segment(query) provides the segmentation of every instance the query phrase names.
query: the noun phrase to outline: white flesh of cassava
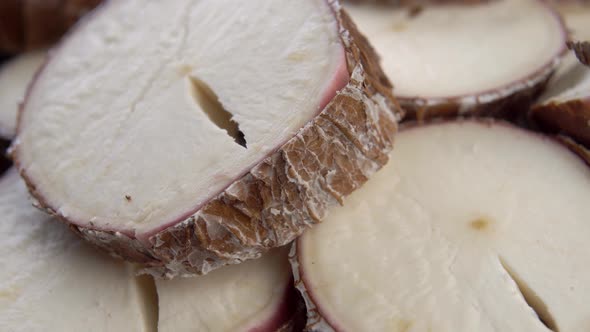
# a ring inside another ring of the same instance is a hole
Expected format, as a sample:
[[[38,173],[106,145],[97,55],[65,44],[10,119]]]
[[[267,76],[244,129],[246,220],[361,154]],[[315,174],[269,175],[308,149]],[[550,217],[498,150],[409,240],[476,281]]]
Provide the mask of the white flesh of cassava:
[[[147,301],[133,267],[97,252],[72,234],[64,225],[59,224],[31,206],[25,186],[16,171],[12,169],[0,179],[0,234],[2,238],[0,269],[0,331],[23,332],[60,331],[66,332],[83,331],[152,331],[153,325]]]
[[[24,99],[27,88],[34,75],[41,65],[45,58],[45,52],[38,52],[19,56],[0,67],[0,136],[6,139],[11,139],[15,136],[17,115],[19,105]]]
[[[159,332],[206,331],[216,332],[247,331],[275,332],[278,324],[283,323],[292,316],[288,311],[288,299],[292,278],[285,249],[278,249],[258,259],[222,268],[204,276],[189,278],[156,281],[159,299]]]
[[[590,330],[590,245],[588,241],[590,234],[590,169],[575,155],[553,140],[505,125],[470,122],[440,124],[404,130],[398,135],[392,161],[360,190],[356,192],[323,223],[303,235],[297,244],[299,268],[294,264],[296,271],[301,272],[305,287],[322,315],[339,331],[477,332],[496,331],[550,331],[535,315],[535,311],[554,331],[575,332]]]
[[[336,20],[328,3],[323,0],[294,1],[280,0],[180,0],[164,7],[159,1],[129,0],[110,3],[97,15],[80,26],[56,52],[35,84],[23,114],[18,140],[20,165],[37,188],[37,193],[62,216],[79,225],[123,232],[140,237],[146,237],[180,221],[225,188],[298,131],[331,100],[339,84],[348,77]],[[230,135],[211,121],[206,113],[213,110],[217,98],[238,125],[247,143],[247,148],[236,143]]]
[[[530,0],[501,0],[484,4],[467,6],[461,5],[428,6],[414,16],[404,9],[366,5],[347,5],[348,10],[359,26],[360,31],[366,34],[382,58],[382,66],[394,85],[395,95],[405,98],[440,98],[461,97],[492,92],[489,98],[496,98],[498,93],[510,95],[511,91],[500,91],[515,83],[522,83],[552,63],[563,48],[565,40],[564,32],[557,16],[540,1]],[[478,102],[487,102],[484,97]]]

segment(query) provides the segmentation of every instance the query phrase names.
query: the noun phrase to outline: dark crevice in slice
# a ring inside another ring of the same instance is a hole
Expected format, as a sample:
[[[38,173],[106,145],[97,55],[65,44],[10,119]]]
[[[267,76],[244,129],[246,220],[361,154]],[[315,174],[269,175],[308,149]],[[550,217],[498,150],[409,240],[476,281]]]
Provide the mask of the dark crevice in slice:
[[[515,283],[517,286],[524,299],[529,306],[536,314],[540,321],[550,330],[556,332],[560,332],[547,306],[544,302],[518,275],[500,256],[499,258],[500,264]]]
[[[158,332],[159,302],[155,281],[152,276],[146,275],[141,275],[137,277],[141,295],[142,302],[144,306],[143,311],[146,315],[149,332]]]
[[[192,87],[191,92],[195,100],[203,111],[214,124],[221,129],[225,130],[234,140],[238,144],[246,148],[247,144],[244,133],[239,129],[239,125],[232,118],[232,114],[225,109],[212,89],[203,81],[194,77],[189,78]]]
[[[7,170],[11,168],[13,163],[12,162],[9,157],[7,152],[10,146],[10,141],[0,138],[0,153],[1,151],[0,160],[0,175],[3,175]]]

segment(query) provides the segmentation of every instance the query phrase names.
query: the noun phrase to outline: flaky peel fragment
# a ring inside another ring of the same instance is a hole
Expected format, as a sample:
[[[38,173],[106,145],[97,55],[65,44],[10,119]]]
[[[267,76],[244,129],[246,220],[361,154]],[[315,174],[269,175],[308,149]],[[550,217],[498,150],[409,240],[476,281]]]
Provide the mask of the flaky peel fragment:
[[[548,79],[560,63],[560,57],[565,50],[566,30],[558,14],[541,1],[516,0],[512,1],[493,1],[467,6],[449,4],[424,6],[418,10],[360,4],[349,5],[347,9],[374,46],[381,57],[384,70],[392,80],[395,94],[401,105],[407,112],[407,119],[420,121],[438,117],[452,118],[458,116],[491,116],[505,118],[514,117],[521,109],[529,107],[531,103],[542,91]]]
[[[399,110],[391,94],[391,85],[381,70],[374,51],[336,1],[327,1],[338,27],[339,41],[344,49],[345,64],[348,82],[330,100],[326,100],[325,107],[293,136],[240,177],[194,211],[186,214],[178,221],[165,224],[162,228],[140,234],[98,225],[91,220],[79,221],[53,204],[49,204],[40,187],[30,175],[22,158],[23,146],[20,138],[24,131],[24,121],[21,115],[19,126],[19,139],[14,143],[15,160],[32,193],[42,208],[69,224],[78,235],[115,256],[143,264],[146,272],[159,277],[183,276],[206,273],[221,266],[259,257],[262,252],[287,244],[299,235],[308,227],[322,220],[330,206],[341,203],[343,198],[362,185],[370,176],[387,162],[397,127]],[[39,84],[39,78],[29,93],[29,100]],[[135,197],[124,195],[130,205],[135,202]],[[302,56],[294,54],[295,61]],[[22,114],[28,112],[25,104]]]
[[[590,68],[580,63],[574,54],[572,53],[565,58],[564,62],[556,74],[550,81],[546,92],[541,96],[539,101],[531,108],[529,115],[530,119],[546,132],[552,133],[556,133],[568,136],[587,147],[590,147]]]
[[[576,55],[580,62],[587,66],[590,66],[590,42],[586,41],[572,41],[568,42],[568,47],[575,52]]]

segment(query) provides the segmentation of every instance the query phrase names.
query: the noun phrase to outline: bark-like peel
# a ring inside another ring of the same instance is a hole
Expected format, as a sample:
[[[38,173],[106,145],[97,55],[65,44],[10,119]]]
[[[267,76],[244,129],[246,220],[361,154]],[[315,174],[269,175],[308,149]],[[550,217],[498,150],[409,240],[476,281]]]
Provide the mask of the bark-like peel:
[[[590,42],[586,41],[571,41],[567,44],[570,49],[574,51],[580,62],[587,66],[590,66]]]

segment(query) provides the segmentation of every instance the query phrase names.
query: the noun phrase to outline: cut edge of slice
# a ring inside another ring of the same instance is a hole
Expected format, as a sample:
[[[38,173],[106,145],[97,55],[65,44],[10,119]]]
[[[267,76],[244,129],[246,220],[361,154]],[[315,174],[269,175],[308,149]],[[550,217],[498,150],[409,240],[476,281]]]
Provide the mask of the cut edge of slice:
[[[335,95],[322,110],[291,138],[220,193],[201,206],[196,212],[151,233],[139,234],[123,230],[105,229],[89,224],[75,222],[48,204],[20,163],[18,138],[13,144],[13,158],[37,205],[69,225],[78,235],[114,256],[144,265],[143,272],[163,278],[204,274],[221,266],[259,257],[262,253],[290,242],[310,226],[321,221],[330,206],[337,204],[346,196],[359,187],[375,172],[387,162],[401,112],[391,92],[391,85],[379,66],[378,58],[366,39],[356,30],[356,26],[342,10],[338,1],[328,0],[327,4],[333,12],[344,51],[346,69],[350,79]],[[332,155],[334,165],[314,165],[321,168],[312,174],[306,170],[311,156],[318,152]],[[311,179],[303,181],[304,174],[311,175]],[[35,86],[35,82],[28,89],[29,96]],[[264,207],[258,203],[265,201]]]

